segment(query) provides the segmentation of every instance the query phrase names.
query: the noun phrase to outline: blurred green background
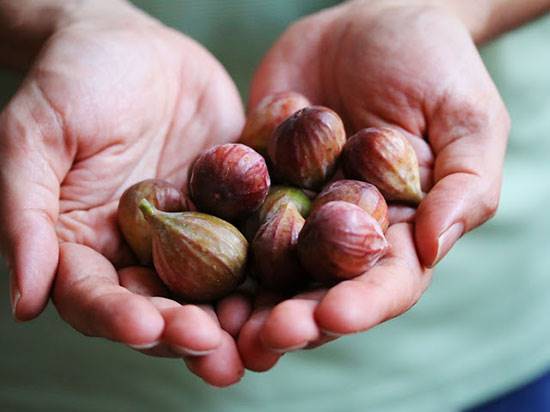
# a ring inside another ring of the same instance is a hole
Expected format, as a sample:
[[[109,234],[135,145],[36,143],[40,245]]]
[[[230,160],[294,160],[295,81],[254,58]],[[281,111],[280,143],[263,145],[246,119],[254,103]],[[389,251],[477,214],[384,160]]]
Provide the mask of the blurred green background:
[[[0,324],[0,410],[4,411],[153,411],[210,410],[214,411],[279,410],[291,405],[301,411],[336,411],[340,405],[337,401],[343,393],[358,410],[376,410],[381,403],[396,410],[408,410],[406,405],[415,405],[421,410],[446,411],[497,390],[514,386],[550,366],[549,276],[550,254],[548,206],[550,202],[550,51],[550,21],[549,17],[505,36],[482,50],[484,59],[508,106],[514,123],[507,162],[500,210],[496,218],[458,244],[438,270],[432,286],[418,305],[404,316],[363,335],[347,338],[317,350],[286,356],[274,371],[264,375],[248,374],[239,386],[221,391],[207,387],[186,371],[183,362],[149,358],[114,343],[82,336],[63,323],[50,305],[45,314],[32,323],[19,324],[11,321],[8,294],[8,275],[1,265]],[[267,0],[234,2],[226,0],[181,1],[181,8],[167,7],[165,2],[135,0],[136,4],[201,42],[226,66],[246,99],[250,78],[261,56],[290,22],[324,5],[337,2]],[[0,75],[0,102],[5,103],[16,88],[20,76],[3,71]],[[464,368],[472,371],[466,382],[459,373]],[[368,392],[369,404],[363,403],[362,395]],[[360,361],[355,355],[360,350],[366,355]],[[317,401],[302,401],[304,393]],[[335,387],[334,376],[341,378]],[[218,22],[207,26],[206,21]]]

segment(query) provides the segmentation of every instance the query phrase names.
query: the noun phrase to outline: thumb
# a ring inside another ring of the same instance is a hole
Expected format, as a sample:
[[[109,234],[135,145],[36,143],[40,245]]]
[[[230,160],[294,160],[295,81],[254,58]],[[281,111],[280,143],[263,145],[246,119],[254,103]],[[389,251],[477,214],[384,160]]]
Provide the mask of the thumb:
[[[13,316],[19,320],[29,320],[37,316],[46,305],[58,262],[58,244],[55,227],[58,212],[59,184],[70,162],[61,160],[65,154],[61,142],[63,137],[59,117],[51,107],[38,87],[34,82],[28,80],[0,115],[0,203],[0,235],[2,250],[7,259],[11,274],[11,296]]]
[[[503,164],[510,125],[510,118],[496,91],[490,98],[467,103],[455,101],[442,105],[432,120],[429,131],[430,141],[435,154],[435,160],[433,176],[435,184],[419,207],[416,217],[415,237],[419,254],[424,265],[431,268],[444,257],[458,239],[465,233],[484,223],[496,213],[500,194]]]
[[[251,84],[249,104],[249,108],[254,108],[265,96],[280,92],[291,91],[299,93],[315,104],[329,104],[326,94],[326,85],[322,82],[323,64],[327,56],[318,54],[326,52],[321,46],[326,28],[333,21],[333,11],[326,10],[306,17],[293,24],[284,32],[271,49],[264,57],[255,73]]]

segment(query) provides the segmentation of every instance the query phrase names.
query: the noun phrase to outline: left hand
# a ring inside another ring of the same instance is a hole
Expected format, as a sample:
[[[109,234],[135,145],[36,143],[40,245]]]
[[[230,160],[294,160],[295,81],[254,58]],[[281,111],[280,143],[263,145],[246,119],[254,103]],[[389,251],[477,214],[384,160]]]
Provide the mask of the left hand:
[[[116,222],[117,205],[122,192],[135,182],[152,177],[168,180],[178,188],[186,186],[188,171],[195,157],[213,144],[224,143],[236,137],[242,127],[244,115],[236,87],[219,62],[196,42],[141,13],[124,1],[79,2],[59,21],[34,60],[21,87],[0,115],[0,230],[3,249],[12,268],[12,302],[14,316],[20,321],[29,320],[41,313],[50,295],[61,317],[84,335],[110,339],[151,355],[183,358],[190,370],[212,385],[227,386],[240,380],[244,371],[234,337],[248,313],[246,300],[234,295],[220,302],[217,315],[211,305],[192,305],[169,299],[166,292],[152,271],[138,266],[122,237]]]
[[[453,13],[441,7],[426,6],[422,1],[403,1],[355,0],[305,18],[288,29],[263,60],[252,84],[251,107],[267,94],[287,90],[299,91],[313,102],[331,107],[342,116],[349,132],[371,126],[391,126],[400,128],[414,145],[419,161],[424,191],[429,192],[416,213],[413,226],[396,215],[413,212],[392,207],[393,221],[387,233],[393,252],[367,273],[353,280],[342,282],[331,289],[302,294],[278,304],[278,298],[264,299],[240,332],[239,347],[246,366],[255,370],[268,370],[285,351],[317,345],[338,336],[366,330],[409,309],[420,297],[430,283],[430,270],[450,249],[459,237],[481,224],[494,215],[498,203],[503,162],[509,126],[509,118],[498,93],[484,66],[466,27]]]

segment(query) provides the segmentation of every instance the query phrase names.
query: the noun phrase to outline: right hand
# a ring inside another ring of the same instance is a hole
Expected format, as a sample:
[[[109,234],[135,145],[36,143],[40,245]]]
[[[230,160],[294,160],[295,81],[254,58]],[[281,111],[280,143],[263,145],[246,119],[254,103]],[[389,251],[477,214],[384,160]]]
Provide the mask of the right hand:
[[[243,110],[236,88],[220,64],[200,46],[190,39],[167,28],[125,4],[110,2],[86,12],[76,9],[59,24],[43,46],[21,87],[0,116],[0,209],[0,234],[12,277],[13,314],[18,320],[28,320],[38,315],[47,303],[53,284],[53,300],[62,318],[83,334],[106,338],[136,347],[152,355],[184,357],[191,370],[213,385],[224,386],[238,381],[244,371],[233,337],[222,328],[212,308],[181,304],[163,297],[163,290],[149,271],[137,267],[116,226],[116,210],[119,197],[128,186],[143,179],[156,177],[167,180],[179,187],[185,186],[189,166],[197,154],[213,144],[227,142],[237,137],[243,124]],[[220,316],[236,332],[247,317],[248,306],[244,300],[232,297]]]
[[[508,114],[495,86],[487,72],[464,23],[445,8],[427,5],[425,0],[354,0],[309,16],[294,24],[286,31],[267,54],[256,73],[251,89],[251,108],[267,95],[284,90],[293,90],[301,93],[314,103],[331,107],[341,115],[350,133],[366,127],[396,126],[409,138],[417,153],[426,197],[414,213],[414,225],[403,223],[401,218],[393,219],[387,234],[393,250],[373,268],[355,279],[342,282],[329,289],[298,295],[281,302],[261,300],[239,336],[239,347],[246,366],[257,371],[270,369],[284,352],[318,345],[340,336],[368,330],[389,319],[402,314],[418,301],[430,283],[432,267],[443,258],[460,236],[485,222],[495,213],[499,197],[503,163],[509,128]]]

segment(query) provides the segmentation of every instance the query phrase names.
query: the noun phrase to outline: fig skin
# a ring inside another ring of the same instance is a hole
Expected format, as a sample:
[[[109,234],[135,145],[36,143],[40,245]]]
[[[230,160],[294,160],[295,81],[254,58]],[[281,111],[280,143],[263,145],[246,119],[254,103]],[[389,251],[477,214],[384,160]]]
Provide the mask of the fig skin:
[[[296,248],[299,234],[304,224],[305,220],[293,203],[285,203],[276,210],[258,230],[251,245],[253,268],[253,273],[264,288],[287,295],[297,291],[306,284],[308,279],[299,262]]]
[[[292,184],[307,189],[318,190],[335,173],[337,166],[337,162],[346,140],[346,136],[343,123],[339,116],[333,110],[320,106],[312,106],[300,110],[284,121],[274,132],[268,147],[269,156],[277,174]]]
[[[150,227],[144,218],[139,208],[139,203],[145,198],[154,205],[157,209],[168,212],[179,212],[193,209],[192,205],[189,201],[176,187],[165,181],[158,179],[148,179],[135,184],[129,187],[122,195],[119,202],[117,213],[117,219],[119,227],[126,241],[141,264],[146,265],[152,265],[152,236]]]
[[[259,227],[267,221],[279,208],[288,204],[293,204],[301,216],[305,218],[309,215],[312,203],[309,197],[300,189],[289,186],[272,186],[267,197],[261,207],[252,215],[247,218],[242,226],[242,230],[247,240],[252,241]]]
[[[242,144],[225,144],[216,146],[201,154],[193,164],[189,185],[191,197],[198,209],[203,212],[214,215],[226,220],[232,221],[247,216],[259,208],[267,196],[270,185],[270,178],[264,158],[252,149]]]
[[[388,201],[395,201],[418,205],[424,197],[420,184],[420,174],[417,157],[413,147],[402,133],[396,129],[385,127],[380,128],[371,128],[360,130],[347,141],[342,155],[343,171],[347,178],[365,181],[375,185]]]
[[[275,129],[285,120],[290,116],[299,110],[310,105],[309,100],[301,94],[293,92],[280,92],[264,97],[249,114],[242,132],[239,142],[251,147],[263,156],[267,158],[267,151],[268,143]]]
[[[388,208],[387,204],[383,196],[375,186],[369,183],[356,180],[347,180],[345,179],[336,181],[326,186],[313,202],[312,210],[318,209],[325,204],[332,201],[343,201],[354,204],[360,207],[377,220],[384,233],[389,225]]]
[[[323,283],[331,284],[337,281],[356,277],[364,273],[372,267],[388,252],[390,247],[378,222],[360,207],[344,201],[332,201],[313,211],[307,220],[300,234],[298,242],[298,255],[301,263],[311,277]]]
[[[217,217],[197,212],[166,213],[158,210],[145,198],[140,204],[140,209],[151,226],[153,235],[153,256],[154,266],[160,278],[173,293],[190,302],[211,302],[227,295],[244,281],[247,259],[248,243],[242,234],[231,224]]]
[[[258,212],[259,216],[261,222],[265,222],[271,213],[275,212],[279,207],[288,204],[293,204],[301,216],[305,218],[309,215],[312,203],[308,196],[300,189],[288,186],[273,186]]]

